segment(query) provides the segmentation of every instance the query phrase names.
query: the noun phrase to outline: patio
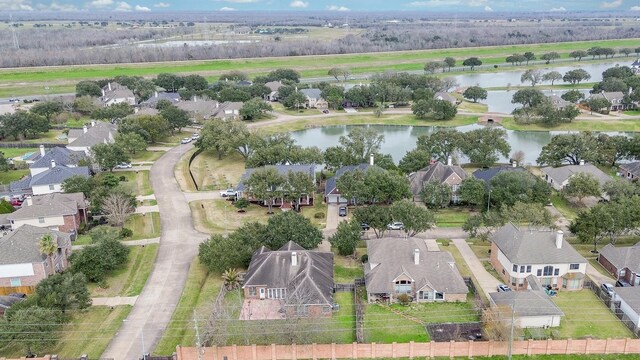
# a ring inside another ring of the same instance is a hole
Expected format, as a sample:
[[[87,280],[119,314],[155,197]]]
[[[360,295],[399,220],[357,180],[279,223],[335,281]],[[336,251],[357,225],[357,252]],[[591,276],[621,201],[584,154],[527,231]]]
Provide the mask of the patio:
[[[285,319],[285,314],[282,310],[283,306],[282,300],[272,299],[265,299],[261,300],[251,299],[246,299],[243,303],[242,310],[240,316],[240,320],[270,320]]]

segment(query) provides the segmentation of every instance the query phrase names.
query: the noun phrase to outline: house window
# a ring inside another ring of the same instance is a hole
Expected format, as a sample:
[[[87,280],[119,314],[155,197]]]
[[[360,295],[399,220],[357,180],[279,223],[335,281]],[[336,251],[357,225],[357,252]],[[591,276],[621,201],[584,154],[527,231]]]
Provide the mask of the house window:
[[[510,280],[510,282],[512,286],[516,286],[517,279],[515,277],[511,277]]]
[[[452,188],[452,192],[454,192],[454,193],[458,191],[459,187],[459,185],[455,184],[451,186]]]
[[[570,270],[578,270],[579,268],[579,264],[570,264]]]
[[[518,270],[518,265],[514,264],[512,270],[513,272],[517,272]]]
[[[545,266],[543,270],[543,276],[552,276],[553,274],[553,266]]]
[[[502,272],[502,274],[505,275],[506,273],[505,269],[503,267]]]
[[[521,267],[520,265],[520,273],[524,273],[526,268],[523,264]]]
[[[271,299],[285,299],[286,293],[286,289],[278,288],[273,288],[268,289],[268,298]]]
[[[542,269],[538,269],[537,272],[537,276],[542,276]]]
[[[38,220],[39,223],[41,224],[45,223],[45,221],[44,217],[39,217]]]
[[[621,270],[620,271],[620,272],[619,276],[622,277],[626,276],[626,268]]]
[[[331,313],[331,308],[328,306],[323,306],[322,309],[322,313],[326,315],[327,314]]]
[[[558,276],[559,274],[559,268],[555,268],[557,269],[554,269],[554,276]]]
[[[433,294],[433,292],[427,291],[419,291],[418,296],[419,299],[422,300],[430,300],[434,299]]]
[[[52,184],[49,185],[49,190],[55,190],[55,186]]]
[[[531,273],[532,269],[532,267],[533,266],[529,265],[526,267],[526,271],[527,273]]]
[[[21,286],[21,279],[19,278],[11,278],[10,281],[10,286],[13,287],[17,287]]]
[[[411,294],[412,292],[412,286],[411,281],[405,280],[399,280],[401,281],[396,281],[395,286],[395,292],[398,294]]]
[[[251,296],[256,296],[257,292],[256,294],[256,287],[249,287],[248,289],[250,297]]]
[[[444,293],[440,292],[435,292],[435,299],[436,301],[440,300],[444,300]]]

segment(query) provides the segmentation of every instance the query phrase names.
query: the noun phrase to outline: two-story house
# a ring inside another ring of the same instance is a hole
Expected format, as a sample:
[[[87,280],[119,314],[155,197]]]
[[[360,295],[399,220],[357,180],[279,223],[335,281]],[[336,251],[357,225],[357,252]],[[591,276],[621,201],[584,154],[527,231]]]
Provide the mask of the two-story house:
[[[467,178],[467,174],[460,166],[452,164],[451,158],[449,158],[446,165],[439,162],[435,162],[427,167],[409,175],[410,185],[414,201],[421,201],[421,193],[424,185],[430,182],[435,182],[448,184],[452,190],[451,203],[459,203],[460,199],[458,192],[460,186],[463,180]]]
[[[87,221],[87,205],[82,193],[58,193],[46,195],[27,197],[20,208],[6,217],[10,224],[11,229],[15,230],[24,225],[29,225],[51,229],[69,233],[77,231],[82,223]]]
[[[120,103],[126,103],[132,106],[136,104],[135,96],[133,92],[125,86],[114,82],[110,82],[102,88],[102,95],[101,100],[104,107]]]
[[[322,98],[321,94],[321,90],[316,88],[310,89],[303,89],[299,91],[307,98],[304,105],[306,108],[327,109],[328,107],[328,102]]]
[[[635,109],[637,105],[633,102],[625,103],[624,98],[624,93],[619,91],[617,92],[608,92],[602,91],[601,93],[593,94],[588,98],[590,99],[599,98],[603,98],[609,101],[612,105],[607,109],[598,109],[601,111],[605,110],[614,111],[619,111],[631,109]]]
[[[539,281],[542,286],[548,286],[570,290],[577,290],[582,288],[586,272],[587,260],[568,244],[562,231],[555,231],[548,229],[521,228],[510,222],[498,230],[491,236],[491,263],[498,273],[513,290],[523,290],[528,288],[527,277],[532,274]]]
[[[357,165],[351,165],[342,167],[337,170],[334,176],[328,179],[325,184],[325,201],[327,204],[348,203],[351,199],[344,198],[340,192],[337,186],[338,179],[343,175],[350,172],[354,171],[358,171],[365,172],[373,165],[364,163]]]
[[[608,272],[612,274],[615,279],[624,281],[634,286],[640,286],[640,243],[638,243],[633,246],[625,247],[616,247],[612,244],[608,244],[600,250],[598,257],[598,261]]]
[[[111,144],[115,142],[115,137],[117,133],[117,125],[105,122],[91,121],[91,126],[85,126],[81,129],[70,129],[68,136],[68,142],[67,149],[78,152],[83,152],[89,156],[91,147],[98,144]]]
[[[258,170],[271,168],[275,169],[278,173],[286,178],[290,172],[299,173],[297,172],[308,174],[313,183],[316,184],[316,175],[315,171],[316,165],[310,164],[305,164],[301,165],[269,165],[259,168],[252,168],[246,169],[236,189],[238,198],[242,197],[247,199],[252,202],[265,203],[265,199],[254,198],[251,194],[251,190],[246,186],[245,182],[250,178],[252,174]],[[307,194],[303,194],[296,200],[301,206],[313,205],[314,192]],[[280,206],[288,202],[282,197],[274,200],[273,206]]]

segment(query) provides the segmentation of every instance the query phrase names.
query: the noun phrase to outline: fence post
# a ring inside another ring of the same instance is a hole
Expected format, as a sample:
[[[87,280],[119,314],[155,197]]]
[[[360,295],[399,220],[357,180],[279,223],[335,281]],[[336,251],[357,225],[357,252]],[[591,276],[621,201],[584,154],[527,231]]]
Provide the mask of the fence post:
[[[397,356],[397,344],[396,342],[392,342],[392,358],[396,358]]]
[[[409,359],[412,360],[414,356],[414,341],[410,341],[409,346]]]
[[[435,353],[434,347],[434,343],[436,342],[432,341],[429,344],[429,354],[430,358],[433,358],[434,356],[434,351]]]
[[[449,355],[450,359],[452,359],[454,358],[455,346],[455,341],[451,340],[449,343]]]
[[[493,342],[494,344],[493,340],[489,340],[488,343],[488,352],[487,356],[491,357],[492,355],[493,357]]]
[[[628,353],[628,343],[630,339],[629,338],[625,338],[624,350],[623,353],[626,354]]]
[[[590,346],[591,338],[587,338],[585,344],[585,354],[590,354]],[[606,350],[606,345],[605,348]],[[608,343],[608,340],[607,341]]]
[[[545,354],[548,355],[550,354],[550,351],[551,339],[547,339],[546,348]]]
[[[473,340],[469,340],[468,349],[468,358],[473,358],[473,348],[474,344]]]
[[[609,344],[611,339],[609,338],[607,338],[605,345],[605,354],[609,354],[610,353],[609,350]]]
[[[373,342],[371,344],[371,356],[374,360],[376,357],[376,344],[377,343]]]
[[[357,342],[352,342],[352,358],[354,359],[358,359],[358,355]]]
[[[275,344],[271,344],[271,354],[272,360],[277,360],[276,355],[276,346]]]
[[[218,349],[216,345],[214,345],[212,346],[213,358],[214,360],[218,360]]]
[[[565,353],[565,354],[569,354],[569,346],[572,340],[571,338],[570,338],[566,340]]]
[[[530,356],[532,352],[532,348],[533,340],[531,339],[529,339],[527,345],[527,356]]]
[[[232,347],[232,352],[233,360],[238,360],[237,351],[237,346],[235,343]]]
[[[252,344],[252,359],[254,360],[258,360],[257,357],[257,346],[256,344]]]
[[[313,360],[317,360],[317,355],[316,348],[317,344],[316,343],[312,343],[312,358]]]

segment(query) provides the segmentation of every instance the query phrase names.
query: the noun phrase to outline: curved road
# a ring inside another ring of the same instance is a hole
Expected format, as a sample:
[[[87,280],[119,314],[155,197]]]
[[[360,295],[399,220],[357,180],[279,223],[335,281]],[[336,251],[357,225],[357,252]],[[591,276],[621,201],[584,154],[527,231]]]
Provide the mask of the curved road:
[[[198,244],[209,236],[196,231],[192,224],[190,208],[186,199],[178,185],[174,175],[174,168],[183,154],[192,148],[192,144],[178,146],[170,150],[151,166],[150,178],[158,204],[162,229],[158,254],[154,266],[146,284],[131,312],[122,325],[119,331],[109,344],[102,357],[117,360],[132,360],[142,358],[143,351],[150,353],[162,336],[178,303],[187,279],[190,264],[197,254]]]

